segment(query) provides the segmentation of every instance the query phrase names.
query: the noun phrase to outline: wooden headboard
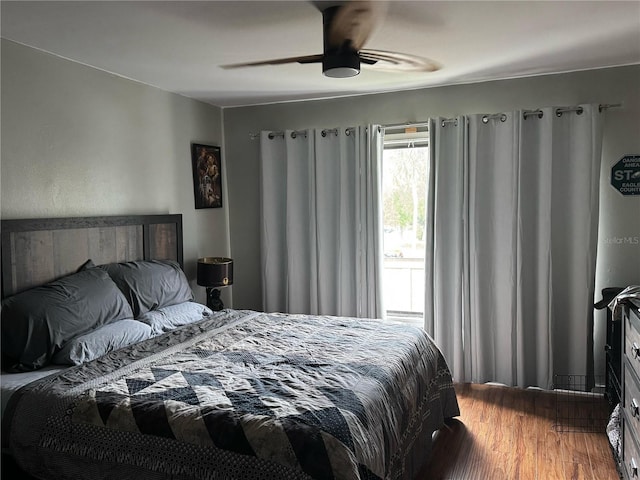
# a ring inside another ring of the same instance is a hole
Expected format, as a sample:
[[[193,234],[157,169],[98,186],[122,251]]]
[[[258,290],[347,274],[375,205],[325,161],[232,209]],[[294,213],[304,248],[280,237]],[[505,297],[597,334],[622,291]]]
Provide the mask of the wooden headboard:
[[[39,219],[1,220],[2,298],[48,282],[74,272],[90,258],[97,265],[107,263],[138,260],[171,259],[183,264],[182,214],[167,215],[113,216]]]

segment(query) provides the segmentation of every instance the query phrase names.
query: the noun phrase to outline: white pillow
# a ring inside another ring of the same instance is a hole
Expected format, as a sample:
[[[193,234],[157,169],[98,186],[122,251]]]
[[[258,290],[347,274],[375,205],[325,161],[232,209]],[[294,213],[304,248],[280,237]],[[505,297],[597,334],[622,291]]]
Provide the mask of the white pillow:
[[[150,326],[154,336],[174,329],[181,326],[199,321],[213,314],[213,311],[206,306],[192,301],[189,301],[148,311],[136,319],[137,321],[142,322]]]

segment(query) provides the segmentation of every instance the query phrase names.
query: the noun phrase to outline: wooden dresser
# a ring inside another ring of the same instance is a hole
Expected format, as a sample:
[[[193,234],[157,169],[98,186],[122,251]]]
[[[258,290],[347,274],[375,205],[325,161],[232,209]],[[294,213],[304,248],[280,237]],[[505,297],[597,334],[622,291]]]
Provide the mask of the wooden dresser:
[[[628,479],[640,479],[640,310],[628,304],[623,306],[623,317],[622,321],[623,331],[624,358],[623,363],[623,395],[622,438],[622,467],[623,475]]]

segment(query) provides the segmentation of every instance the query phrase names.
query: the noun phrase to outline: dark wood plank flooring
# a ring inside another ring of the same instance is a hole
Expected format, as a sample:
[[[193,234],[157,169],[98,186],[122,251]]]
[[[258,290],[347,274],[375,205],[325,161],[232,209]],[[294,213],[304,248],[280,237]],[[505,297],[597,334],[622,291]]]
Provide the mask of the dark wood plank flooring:
[[[558,398],[554,392],[535,390],[524,390],[493,385],[459,384],[455,386],[462,415],[440,432],[434,443],[431,462],[421,471],[420,480],[482,480],[486,479],[497,480],[618,480],[619,478],[604,429],[608,415],[606,401],[600,398],[590,397],[588,405],[579,400],[572,405],[576,418],[593,417],[603,425],[600,433],[586,433],[582,431],[563,431],[577,429],[557,420],[563,418],[563,413],[558,410]]]

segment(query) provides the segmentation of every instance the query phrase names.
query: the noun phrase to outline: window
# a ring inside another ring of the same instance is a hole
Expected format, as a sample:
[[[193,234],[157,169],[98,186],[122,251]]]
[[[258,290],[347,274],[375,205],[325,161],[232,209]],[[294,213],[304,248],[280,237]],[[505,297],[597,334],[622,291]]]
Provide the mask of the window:
[[[429,152],[427,127],[414,127],[396,131],[385,129],[384,146],[382,165],[383,229],[383,292],[387,319],[401,321],[422,326],[424,314],[425,240],[425,208]]]

